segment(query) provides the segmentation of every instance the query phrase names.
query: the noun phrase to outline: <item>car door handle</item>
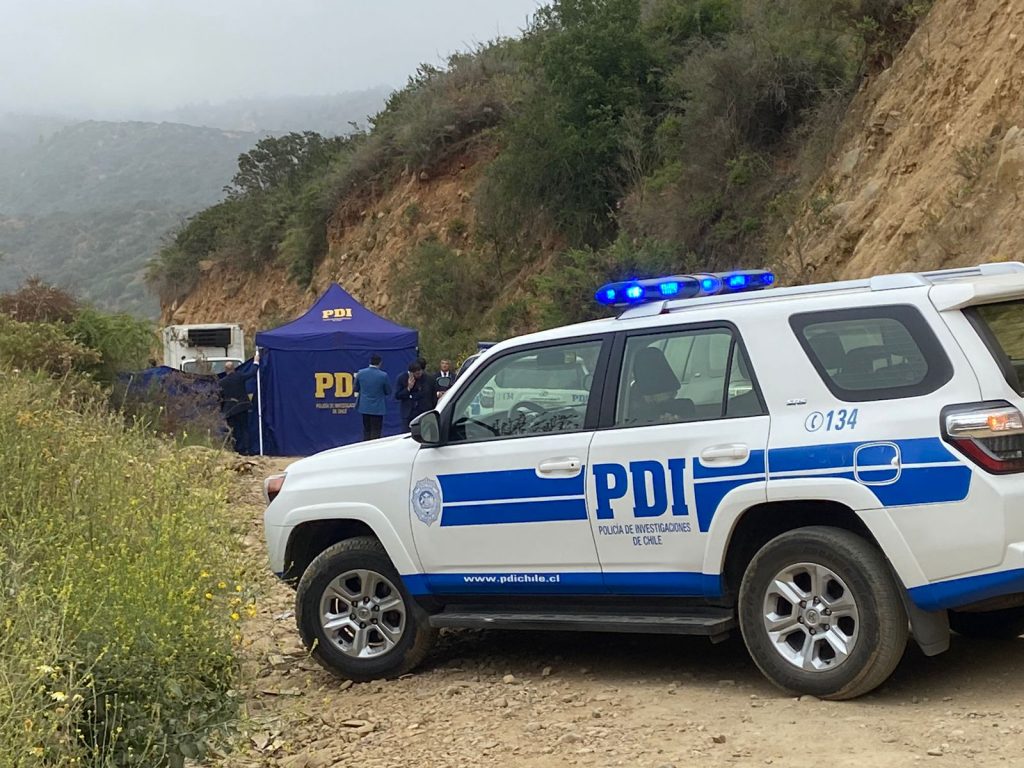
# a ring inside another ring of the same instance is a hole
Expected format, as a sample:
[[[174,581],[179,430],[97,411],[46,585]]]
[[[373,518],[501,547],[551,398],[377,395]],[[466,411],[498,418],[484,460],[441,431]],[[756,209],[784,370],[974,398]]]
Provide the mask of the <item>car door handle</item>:
[[[574,457],[567,457],[565,458],[549,459],[541,462],[537,468],[538,473],[548,474],[558,472],[579,472],[582,467],[582,461]]]
[[[715,461],[716,460],[739,460],[746,459],[749,455],[749,447],[744,444],[737,444],[727,444],[712,446],[705,449],[701,452],[700,457],[703,460]]]

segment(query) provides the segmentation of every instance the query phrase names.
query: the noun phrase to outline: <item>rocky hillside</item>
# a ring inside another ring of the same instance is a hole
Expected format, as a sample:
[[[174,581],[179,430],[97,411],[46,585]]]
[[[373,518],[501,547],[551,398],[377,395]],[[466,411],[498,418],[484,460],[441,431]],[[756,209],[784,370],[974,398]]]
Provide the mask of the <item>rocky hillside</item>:
[[[694,0],[680,4],[642,1],[638,31],[648,53],[620,49],[618,67],[662,60],[670,76],[655,89],[658,99],[647,106],[639,96],[617,117],[617,145],[584,173],[541,143],[548,118],[517,99],[494,100],[495,69],[509,79],[534,101],[578,98],[558,91],[564,84],[545,68],[568,47],[601,37],[591,28],[581,42],[564,4],[555,2],[554,18],[511,47],[515,67],[489,49],[477,53],[468,75],[466,60],[456,61],[446,80],[436,73],[396,96],[333,178],[343,179],[324,219],[324,241],[305,278],[296,281],[281,246],[257,264],[210,249],[192,289],[165,296],[164,318],[182,323],[235,318],[253,330],[291,319],[334,279],[373,309],[422,328],[429,353],[459,355],[474,338],[500,336],[594,315],[588,299],[594,285],[606,279],[673,269],[773,266],[791,283],[1018,258],[1024,239],[1018,196],[1024,187],[1024,0],[943,0],[884,4],[891,13],[873,20],[854,15],[848,36],[816,36],[814,23],[834,33],[851,2],[814,5],[823,15],[781,21],[774,3],[741,3],[743,16],[702,16],[698,43],[677,19],[658,16],[665,7],[730,8],[729,0]],[[461,106],[473,115],[498,115],[481,129],[463,129],[462,114],[446,116],[445,132],[458,138],[425,155],[404,150],[410,109],[445,88],[458,92]],[[407,151],[388,173],[365,173],[380,146]],[[589,208],[580,190],[606,190],[607,200]],[[536,49],[539,40],[562,35],[557,53]],[[630,0],[593,1],[599,11],[628,6]],[[731,101],[715,96],[729,83],[742,87]],[[689,79],[678,106],[669,98],[686,75]],[[585,121],[569,132],[580,153]],[[789,92],[793,71],[808,89]],[[754,60],[767,48],[775,53],[762,64]],[[600,99],[618,98],[593,86]],[[466,92],[481,100],[469,109]]]
[[[1024,0],[940,0],[891,67],[870,79],[856,97],[837,139],[832,161],[811,193],[802,214],[792,226],[785,252],[785,268],[795,280],[845,279],[892,271],[919,270],[1024,258],[1024,220],[1021,196],[1024,192]]]
[[[486,152],[469,153],[430,174],[410,173],[399,179],[384,195],[355,210],[347,203],[339,207],[327,224],[328,253],[305,290],[293,281],[282,280],[281,269],[243,270],[232,264],[210,259],[201,262],[202,279],[183,300],[165,305],[163,320],[176,323],[213,321],[228,318],[242,324],[247,331],[270,327],[300,315],[331,282],[337,281],[372,310],[386,314],[402,314],[405,297],[396,292],[395,278],[401,257],[412,252],[419,243],[435,239],[450,242],[457,248],[470,241],[475,229],[473,195],[491,155]]]

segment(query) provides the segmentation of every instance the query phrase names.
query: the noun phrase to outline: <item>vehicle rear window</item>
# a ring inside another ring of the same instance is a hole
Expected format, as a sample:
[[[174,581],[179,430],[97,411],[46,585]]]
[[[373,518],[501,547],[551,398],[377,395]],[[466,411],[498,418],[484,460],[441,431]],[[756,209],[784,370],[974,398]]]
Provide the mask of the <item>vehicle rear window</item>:
[[[934,391],[947,382],[952,374],[952,367],[934,334],[918,311],[909,305],[849,309],[794,315],[790,321],[799,341],[824,382],[835,396],[845,401],[868,401],[924,395]]]
[[[994,353],[1003,370],[1009,384],[1020,394],[1024,394],[1022,383],[1024,379],[1024,300],[1009,301],[972,307],[967,312],[970,319]]]

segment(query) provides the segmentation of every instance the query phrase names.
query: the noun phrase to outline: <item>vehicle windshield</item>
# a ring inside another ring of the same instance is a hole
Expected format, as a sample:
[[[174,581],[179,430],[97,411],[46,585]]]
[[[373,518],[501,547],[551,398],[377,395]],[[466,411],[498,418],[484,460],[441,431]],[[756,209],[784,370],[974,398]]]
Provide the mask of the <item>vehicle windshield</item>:
[[[576,361],[563,365],[548,367],[539,367],[532,361],[526,361],[510,365],[497,376],[496,384],[502,388],[517,389],[547,389],[580,390],[585,388],[586,369]]]
[[[182,365],[181,370],[186,373],[213,375],[223,373],[227,362],[233,362],[237,365],[242,362],[238,360],[218,359],[211,360],[203,359],[185,361]]]
[[[1015,379],[1009,382],[1019,394],[1024,395],[1024,339],[1024,299],[977,306],[972,308],[973,314],[985,327],[1005,357],[1011,368]]]

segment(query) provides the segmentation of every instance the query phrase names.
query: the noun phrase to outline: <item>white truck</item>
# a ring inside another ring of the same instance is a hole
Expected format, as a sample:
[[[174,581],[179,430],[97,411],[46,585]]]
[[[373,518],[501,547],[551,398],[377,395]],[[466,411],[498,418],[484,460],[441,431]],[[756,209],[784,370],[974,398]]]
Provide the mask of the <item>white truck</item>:
[[[205,324],[173,325],[165,327],[162,332],[165,365],[187,373],[216,374],[223,372],[227,362],[241,363],[245,358],[244,337],[241,325],[225,323],[209,323]]]

